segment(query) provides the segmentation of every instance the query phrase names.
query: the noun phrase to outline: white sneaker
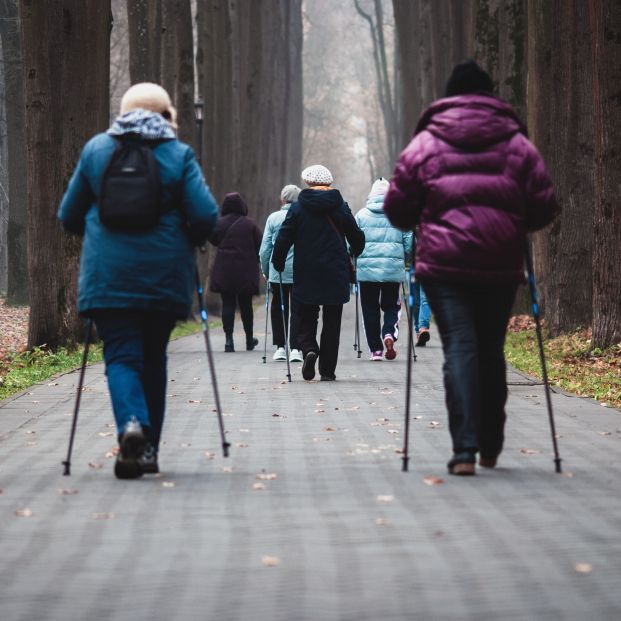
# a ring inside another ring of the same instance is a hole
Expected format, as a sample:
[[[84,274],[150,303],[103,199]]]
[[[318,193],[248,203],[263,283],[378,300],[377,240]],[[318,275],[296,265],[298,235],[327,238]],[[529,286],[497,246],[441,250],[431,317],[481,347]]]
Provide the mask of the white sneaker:
[[[297,349],[292,349],[290,353],[290,359],[289,357],[290,362],[303,362],[303,356],[301,351]]]
[[[276,361],[285,361],[287,360],[286,353],[285,349],[282,347],[278,347],[273,356],[273,360]]]

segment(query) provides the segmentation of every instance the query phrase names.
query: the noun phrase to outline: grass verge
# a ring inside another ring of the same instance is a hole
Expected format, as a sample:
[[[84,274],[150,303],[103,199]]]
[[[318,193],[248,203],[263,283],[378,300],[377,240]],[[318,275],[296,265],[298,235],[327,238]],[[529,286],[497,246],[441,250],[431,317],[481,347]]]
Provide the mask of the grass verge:
[[[551,339],[544,339],[544,347],[550,383],[558,385],[563,389],[581,396],[590,397],[609,407],[621,408],[621,343],[603,350],[591,346],[591,330],[580,330],[570,334]],[[517,369],[530,375],[541,378],[541,369],[535,329],[529,328],[508,332],[505,348],[507,362]]]
[[[0,401],[39,382],[44,381],[55,375],[67,372],[79,367],[82,363],[83,347],[71,349],[63,347],[53,351],[43,347],[35,347],[34,350],[9,355],[6,359],[0,361]],[[174,329],[171,335],[171,340],[199,332],[203,328],[199,321],[187,321],[178,324]],[[102,343],[98,342],[91,345],[89,349],[88,362],[90,364],[101,361],[103,357]],[[209,322],[210,328],[219,326],[220,322]]]

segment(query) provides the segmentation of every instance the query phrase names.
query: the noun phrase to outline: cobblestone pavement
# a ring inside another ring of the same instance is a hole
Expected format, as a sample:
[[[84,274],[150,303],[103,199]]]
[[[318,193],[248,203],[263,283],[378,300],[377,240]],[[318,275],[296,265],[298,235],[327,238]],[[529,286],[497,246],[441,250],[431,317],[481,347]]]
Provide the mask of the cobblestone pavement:
[[[115,435],[102,365],[88,369],[70,478],[61,476],[78,373],[65,375],[0,404],[0,617],[2,621],[77,620],[414,620],[621,620],[621,520],[620,479],[621,413],[566,394],[553,395],[564,474],[554,474],[543,388],[512,372],[507,444],[497,469],[471,478],[448,477],[445,466],[450,450],[441,382],[441,351],[436,333],[414,366],[411,472],[400,472],[405,369],[404,338],[395,362],[358,360],[353,349],[353,304],[347,305],[336,382],[303,382],[299,364],[293,365],[293,383],[285,382],[286,364],[261,361],[262,351],[224,354],[220,329],[212,334],[232,456],[226,461],[221,456],[208,369],[201,334],[179,340],[170,345],[168,410],[160,476],[117,482],[112,472]],[[254,318],[259,331],[265,325],[262,307]]]

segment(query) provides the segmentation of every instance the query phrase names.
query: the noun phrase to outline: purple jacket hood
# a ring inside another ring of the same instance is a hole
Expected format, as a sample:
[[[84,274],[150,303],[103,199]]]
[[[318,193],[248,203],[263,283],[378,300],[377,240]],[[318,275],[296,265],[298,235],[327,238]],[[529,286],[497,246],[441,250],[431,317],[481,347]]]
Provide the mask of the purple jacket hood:
[[[476,94],[472,95],[463,95],[437,100],[423,113],[416,127],[415,135],[425,130],[449,144],[463,150],[482,149],[499,142],[507,140],[519,132],[527,136],[526,127],[519,119],[510,105],[492,96]]]

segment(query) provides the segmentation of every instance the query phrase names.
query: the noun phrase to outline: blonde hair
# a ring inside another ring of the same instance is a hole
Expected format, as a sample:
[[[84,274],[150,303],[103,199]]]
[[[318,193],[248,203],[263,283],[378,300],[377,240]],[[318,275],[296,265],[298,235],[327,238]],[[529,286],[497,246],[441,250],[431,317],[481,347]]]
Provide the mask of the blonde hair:
[[[173,128],[177,128],[176,120],[177,116],[176,110],[172,104],[170,97],[165,89],[156,83],[145,82],[133,85],[126,91],[122,98],[121,103],[120,114],[122,115],[134,109],[144,109],[161,114]]]

